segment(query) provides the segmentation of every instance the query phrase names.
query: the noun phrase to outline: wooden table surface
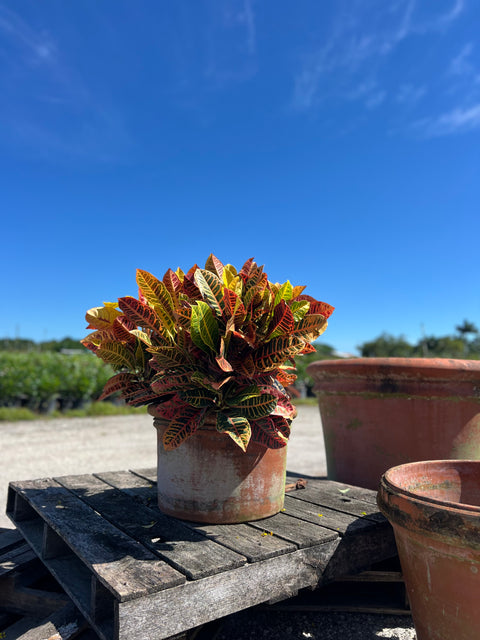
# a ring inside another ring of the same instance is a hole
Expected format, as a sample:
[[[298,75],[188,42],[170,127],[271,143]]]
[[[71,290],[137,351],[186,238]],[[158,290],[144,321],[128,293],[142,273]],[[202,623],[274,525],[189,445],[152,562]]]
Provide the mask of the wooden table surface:
[[[62,586],[100,637],[106,640],[129,639],[150,640],[167,638],[210,621],[263,602],[275,602],[295,595],[299,589],[316,587],[338,578],[367,568],[371,564],[397,554],[392,529],[376,507],[376,492],[322,479],[308,478],[306,488],[287,492],[283,512],[263,520],[237,525],[203,525],[181,521],[162,514],[156,506],[156,469],[140,469],[14,482],[10,482],[6,513],[39,557]],[[287,478],[287,483],[295,483],[296,478]]]

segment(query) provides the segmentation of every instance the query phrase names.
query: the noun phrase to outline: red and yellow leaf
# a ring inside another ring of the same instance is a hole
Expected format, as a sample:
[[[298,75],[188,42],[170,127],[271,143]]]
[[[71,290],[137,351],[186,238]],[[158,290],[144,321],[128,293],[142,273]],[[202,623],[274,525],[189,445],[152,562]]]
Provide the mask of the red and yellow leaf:
[[[286,435],[279,429],[277,420],[273,417],[267,417],[252,423],[252,441],[253,441],[266,447],[275,449],[282,448],[287,445],[288,439],[288,435]]]
[[[215,274],[221,279],[223,275],[224,267],[221,261],[212,254],[208,258],[205,265],[205,269]]]
[[[290,335],[294,327],[294,317],[292,312],[283,299],[279,304],[275,307],[273,317],[269,326],[267,337],[275,337],[281,335]]]
[[[153,377],[150,384],[153,391],[159,395],[166,395],[179,392],[179,390],[191,388],[191,382],[192,370],[186,367],[179,367],[173,371],[165,374],[161,373]]]
[[[137,380],[136,375],[129,373],[123,372],[115,375],[110,378],[104,386],[103,391],[98,400],[102,400],[108,397],[114,393],[124,391],[129,385]]]
[[[169,425],[163,436],[163,445],[166,450],[173,450],[194,434],[203,421],[204,417],[204,410],[198,409],[187,405],[179,410]]]
[[[320,336],[326,328],[328,323],[325,317],[319,314],[310,314],[305,316],[302,320],[295,324],[294,328],[291,333],[292,336],[300,337],[309,342],[311,342]]]
[[[319,301],[314,298],[306,294],[302,294],[298,296],[297,295],[296,300],[306,300],[310,302],[310,313],[315,314],[321,314],[327,319],[331,316],[335,308],[327,303]]]
[[[303,346],[303,342],[299,341],[302,345],[298,349],[298,345],[287,336],[280,336],[269,341],[256,350],[253,356],[255,367],[262,371],[267,371],[275,369],[289,358],[294,356]]]
[[[297,378],[297,375],[293,373],[288,373],[284,370],[280,369],[277,375],[277,379],[282,386],[287,387],[293,384]]]
[[[116,309],[116,303],[107,303],[106,306],[92,308],[87,311],[85,316],[86,320],[89,324],[88,328],[101,330],[110,328],[114,321],[122,313]]]
[[[119,305],[126,317],[138,326],[151,329],[156,332],[162,333],[162,327],[158,318],[154,311],[149,306],[130,296],[119,298]]]
[[[134,343],[135,341],[135,336],[130,332],[136,329],[136,325],[123,315],[119,315],[114,321],[112,325],[112,333],[115,339],[120,341]]]
[[[168,269],[163,278],[163,282],[171,296],[173,300],[177,299],[178,295],[182,288],[182,283],[178,275],[170,269]]]

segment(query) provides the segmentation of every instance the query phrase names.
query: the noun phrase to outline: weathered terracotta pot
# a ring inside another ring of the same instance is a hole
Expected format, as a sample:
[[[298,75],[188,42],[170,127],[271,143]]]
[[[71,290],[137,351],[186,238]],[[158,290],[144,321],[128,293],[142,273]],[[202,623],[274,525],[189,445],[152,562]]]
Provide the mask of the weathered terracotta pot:
[[[435,459],[480,459],[480,361],[415,358],[358,358],[343,360],[319,361],[309,365],[307,370],[315,382],[314,389],[318,398],[325,442],[328,477],[338,481],[377,490],[381,475],[389,468],[407,462]]]
[[[393,468],[384,473],[378,495],[379,508],[392,524],[410,603],[418,640],[479,640],[480,631],[480,461],[443,461],[414,462]]]
[[[163,435],[168,423],[160,418],[153,419],[157,432],[157,456],[158,506],[162,512],[181,519],[206,523],[236,523],[261,519],[277,513],[282,509],[284,500],[286,468],[286,447],[278,449],[269,449],[251,442],[244,453],[227,435],[217,433],[214,417],[207,419],[202,427],[191,437],[174,450],[166,451],[163,445]]]

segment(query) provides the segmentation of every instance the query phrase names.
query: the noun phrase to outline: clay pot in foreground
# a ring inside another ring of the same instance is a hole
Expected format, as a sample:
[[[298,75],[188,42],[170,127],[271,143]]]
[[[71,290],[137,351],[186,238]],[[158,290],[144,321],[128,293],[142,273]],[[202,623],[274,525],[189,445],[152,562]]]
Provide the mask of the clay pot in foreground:
[[[326,451],[328,477],[334,480],[376,490],[382,475],[388,468],[408,462],[435,459],[480,459],[480,361],[418,358],[356,358],[343,360],[318,361],[309,365],[307,370],[314,380],[321,415]]]
[[[383,476],[378,495],[379,508],[392,524],[410,603],[418,640],[478,640],[480,631],[480,461],[443,460],[411,463],[389,469]]]
[[[158,506],[162,512],[181,519],[212,524],[221,523],[236,523],[261,519],[277,513],[283,508],[286,470],[286,448],[270,449],[251,442],[244,453],[227,435],[218,433],[213,420],[207,419],[203,426],[191,437],[174,450],[166,451],[163,445],[163,435],[168,423],[160,418],[155,418],[154,425],[157,430],[157,454]]]

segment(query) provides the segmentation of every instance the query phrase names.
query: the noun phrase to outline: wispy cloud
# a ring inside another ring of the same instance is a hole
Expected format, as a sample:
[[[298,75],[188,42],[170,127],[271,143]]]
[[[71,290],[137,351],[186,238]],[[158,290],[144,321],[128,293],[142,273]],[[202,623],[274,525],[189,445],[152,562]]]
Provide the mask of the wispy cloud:
[[[48,30],[35,28],[17,13],[0,4],[0,54],[4,59],[0,88],[3,98],[0,108],[0,133],[5,141],[14,144],[16,148],[45,157],[56,158],[60,156],[81,157],[103,162],[117,161],[122,148],[128,145],[128,136],[119,113],[107,100],[101,100],[83,79],[76,69],[67,64],[60,48]]]
[[[450,111],[435,117],[423,119],[415,123],[415,128],[423,135],[427,137],[438,137],[461,133],[465,133],[473,131],[480,130],[480,103],[466,108],[456,108]]]
[[[417,86],[409,80],[407,71],[402,85],[394,90],[388,82],[382,82],[382,75],[399,47],[408,39],[428,34],[442,33],[460,17],[464,10],[464,0],[452,0],[450,6],[442,11],[431,10],[428,19],[421,16],[419,0],[399,0],[395,2],[370,4],[362,1],[349,0],[345,3],[338,3],[336,16],[333,24],[328,25],[327,36],[318,47],[312,46],[302,54],[300,67],[295,77],[292,102],[293,108],[300,112],[318,108],[328,99],[359,100],[367,110],[379,106],[389,98],[410,107],[426,95],[427,89],[425,85]],[[370,91],[352,91],[351,86],[370,87]]]
[[[257,40],[255,14],[252,0],[243,0],[239,3],[235,0],[227,0],[222,3],[212,2],[206,37],[206,55],[207,63],[204,69],[204,75],[213,84],[216,89],[223,87],[233,82],[242,82],[252,77],[256,71]]]
[[[43,64],[54,63],[56,56],[56,49],[55,45],[47,33],[38,33],[27,24],[19,15],[0,4],[0,33],[14,45],[21,48],[23,61],[24,63],[33,64]]]
[[[473,54],[476,46],[471,42],[464,44],[458,53],[451,60],[446,73],[457,79],[478,82],[480,79],[480,73],[473,59]]]

